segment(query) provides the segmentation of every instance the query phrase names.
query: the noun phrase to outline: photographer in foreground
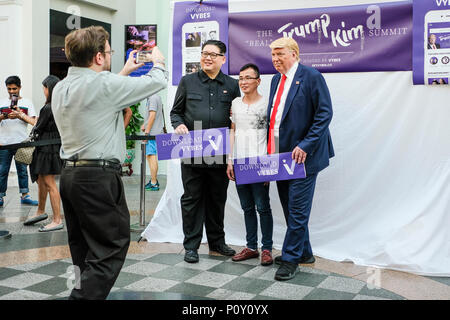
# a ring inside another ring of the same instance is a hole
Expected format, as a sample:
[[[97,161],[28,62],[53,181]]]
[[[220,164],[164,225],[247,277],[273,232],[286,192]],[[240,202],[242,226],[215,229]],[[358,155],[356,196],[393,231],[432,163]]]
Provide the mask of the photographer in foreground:
[[[73,289],[69,299],[106,299],[118,276],[125,260],[130,241],[130,218],[121,177],[121,166],[126,156],[123,110],[132,105],[158,92],[167,86],[167,72],[165,71],[164,58],[158,48],[153,49],[154,68],[146,75],[139,78],[127,77],[131,73],[144,65],[135,63],[134,55],[136,51],[132,52],[122,71],[117,75],[110,72],[112,51],[109,42],[109,34],[101,27],[90,27],[71,32],[65,39],[65,53],[72,65],[66,78],[57,84],[53,91],[52,108],[54,117],[62,139],[61,158],[64,162],[60,183],[60,190],[68,232],[69,244],[73,263],[79,270],[81,277],[78,286]]]

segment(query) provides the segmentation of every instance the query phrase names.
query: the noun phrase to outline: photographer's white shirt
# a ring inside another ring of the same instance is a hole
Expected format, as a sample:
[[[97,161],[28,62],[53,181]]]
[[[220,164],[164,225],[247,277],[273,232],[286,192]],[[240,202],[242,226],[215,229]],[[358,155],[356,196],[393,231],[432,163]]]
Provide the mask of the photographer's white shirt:
[[[29,134],[27,130],[27,123],[19,119],[8,119],[0,121],[0,145],[5,145],[21,143],[23,141],[28,138]],[[36,117],[36,114],[33,103],[28,99],[23,98],[18,101],[18,107],[30,117]],[[0,112],[6,109],[9,109],[11,104],[11,99],[0,99]]]

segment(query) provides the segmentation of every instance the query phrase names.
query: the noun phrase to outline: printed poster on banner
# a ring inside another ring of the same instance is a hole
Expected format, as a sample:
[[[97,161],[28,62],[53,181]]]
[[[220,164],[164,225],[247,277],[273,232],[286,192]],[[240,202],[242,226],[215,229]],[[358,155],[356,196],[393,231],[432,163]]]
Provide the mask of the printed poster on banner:
[[[201,50],[204,43],[209,40],[220,40],[228,47],[228,0],[209,0],[201,3],[197,1],[179,2],[175,3],[174,11],[173,40],[173,85],[178,85],[181,79],[184,75],[196,72],[200,70],[200,66]],[[222,68],[222,72],[228,75],[228,49],[227,51],[227,61]]]
[[[237,13],[229,14],[230,26],[229,33],[234,36],[229,38],[230,54],[230,74],[237,75],[242,65],[251,61],[259,66],[263,74],[271,74],[276,73],[271,61],[271,51],[269,46],[271,42],[281,37],[291,37],[299,43],[301,63],[315,68],[322,72],[359,72],[382,71],[412,71],[412,1],[395,2],[335,7]]]
[[[156,45],[157,29],[157,25],[125,25],[125,46],[126,50],[125,55],[125,63],[128,59],[130,54],[133,50],[137,50],[138,52],[151,51]],[[140,77],[148,73],[153,67],[153,62],[148,62],[142,67],[135,71],[130,74],[131,77]]]
[[[413,78],[414,84],[437,85],[448,85],[450,77],[450,0],[414,0],[413,5],[414,10],[413,17],[414,28],[413,41]]]
[[[244,159],[238,159],[234,160],[234,169],[237,186],[238,185],[257,183],[272,181],[278,181],[298,179],[302,179],[306,178],[306,173],[304,164],[297,164],[295,160],[292,159],[292,152],[287,153],[268,155]]]
[[[155,139],[156,140],[157,148],[158,160],[183,159],[195,158],[201,162],[201,158],[211,158],[210,160],[218,164],[224,161],[222,156],[230,153],[229,130],[228,128],[215,128],[211,129],[190,131],[187,135],[167,134],[157,135]]]

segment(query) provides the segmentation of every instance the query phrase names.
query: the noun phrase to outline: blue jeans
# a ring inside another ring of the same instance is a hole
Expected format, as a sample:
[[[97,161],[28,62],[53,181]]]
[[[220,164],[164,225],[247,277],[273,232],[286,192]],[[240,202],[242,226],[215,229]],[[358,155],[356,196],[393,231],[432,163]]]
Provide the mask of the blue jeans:
[[[17,150],[0,150],[0,199],[6,196],[7,185],[9,172],[12,160]],[[23,194],[29,193],[28,183],[29,177],[28,179],[27,165],[20,163],[15,162],[17,171],[19,186],[20,190],[18,191]]]
[[[273,234],[273,221],[272,212],[270,206],[269,189],[269,185],[264,186],[264,183],[255,183],[257,184],[237,185],[237,190],[244,213],[244,217],[246,229],[246,233],[247,247],[255,250],[258,248],[257,243],[257,236],[258,238],[257,228],[258,224],[255,206],[260,216],[260,221],[262,237],[262,250],[272,250],[273,242],[272,238]]]

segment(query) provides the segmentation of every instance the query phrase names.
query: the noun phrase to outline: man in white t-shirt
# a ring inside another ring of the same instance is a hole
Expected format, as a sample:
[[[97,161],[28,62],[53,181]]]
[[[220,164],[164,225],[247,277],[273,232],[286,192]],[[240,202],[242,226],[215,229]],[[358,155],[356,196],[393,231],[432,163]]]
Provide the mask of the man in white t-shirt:
[[[253,64],[247,64],[241,68],[239,78],[239,86],[244,95],[235,99],[232,104],[232,114],[231,147],[233,151],[233,157],[229,157],[227,173],[230,180],[235,181],[233,165],[233,159],[241,159],[260,156],[267,154],[267,130],[268,126],[267,111],[268,100],[258,93],[258,87],[261,82],[259,68]],[[273,219],[270,205],[269,190],[269,182],[241,185],[236,186],[244,214],[247,244],[246,248],[232,258],[233,261],[241,261],[259,257],[257,238],[257,220],[256,210],[259,213],[262,237],[261,265],[265,266],[273,264],[272,253]]]
[[[20,143],[25,140],[28,136],[27,128],[28,124],[26,120],[34,119],[36,115],[34,107],[31,101],[20,96],[21,84],[20,78],[16,76],[12,76],[7,78],[5,82],[9,95],[9,99],[0,99],[0,145],[7,145]],[[4,198],[6,195],[7,185],[9,172],[12,160],[17,150],[0,150],[0,208],[4,205]],[[29,194],[27,165],[16,162],[16,166],[20,190],[18,191],[22,194],[21,201],[22,204],[37,206],[39,201],[32,200]]]

